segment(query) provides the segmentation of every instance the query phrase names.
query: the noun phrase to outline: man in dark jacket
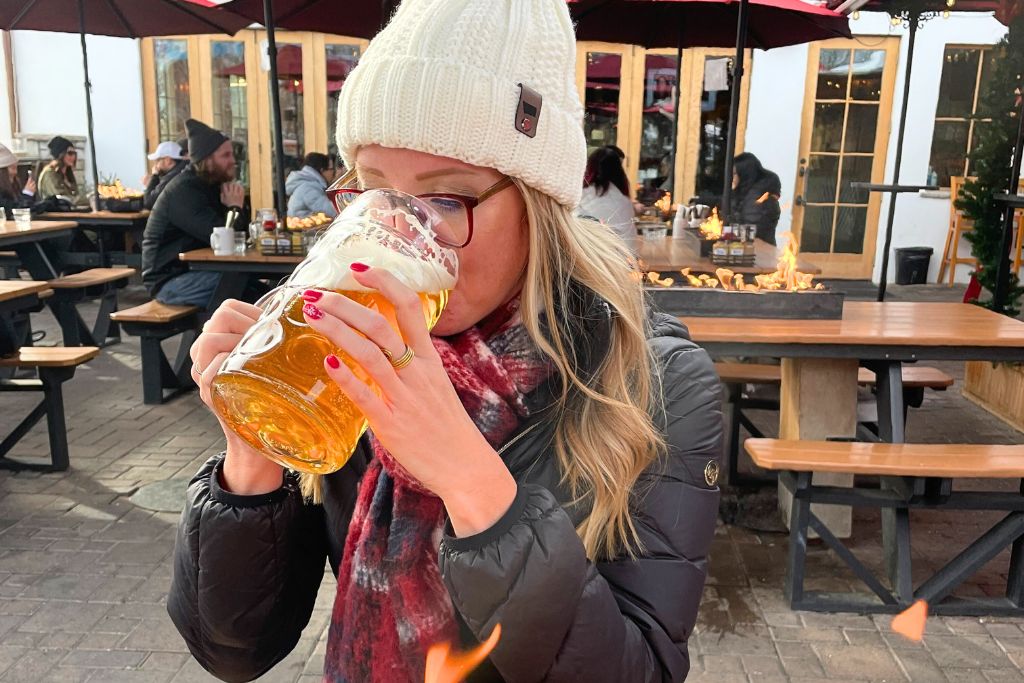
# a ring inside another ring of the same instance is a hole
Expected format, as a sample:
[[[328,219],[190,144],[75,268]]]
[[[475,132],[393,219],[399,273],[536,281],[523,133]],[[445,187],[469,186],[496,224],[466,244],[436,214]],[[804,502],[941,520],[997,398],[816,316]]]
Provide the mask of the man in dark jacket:
[[[209,247],[213,228],[224,225],[228,210],[233,208],[241,211],[245,200],[243,187],[235,181],[236,164],[231,141],[221,133],[198,121],[190,119],[185,122],[188,133],[191,164],[176,176],[160,195],[148,220],[144,234],[142,249],[143,282],[153,297],[161,303],[207,307],[220,281],[220,273],[191,271],[178,258],[179,253]],[[243,214],[239,219],[243,224],[248,222],[248,216]]]
[[[734,224],[753,224],[757,226],[757,237],[773,245],[777,244],[775,233],[781,213],[779,201],[781,193],[781,183],[778,175],[764,168],[758,158],[751,153],[743,153],[735,157],[734,168],[733,191],[731,202],[730,221]]]
[[[688,640],[693,630],[707,570],[707,557],[718,509],[718,460],[723,443],[718,379],[708,354],[689,340],[685,328],[675,319],[656,314],[648,343],[663,377],[664,405],[653,417],[671,447],[637,482],[635,516],[642,551],[638,558],[619,557],[594,562],[587,559],[575,528],[590,511],[567,491],[553,446],[557,417],[550,410],[537,412],[498,452],[518,484],[518,494],[509,511],[488,531],[462,539],[444,535],[439,555],[440,570],[454,604],[465,645],[498,621],[516,659],[502,662],[505,678],[489,659],[468,679],[477,683],[516,681],[613,681],[623,683],[685,680],[689,667]],[[261,676],[293,649],[310,618],[327,560],[337,576],[360,480],[373,454],[365,437],[343,469],[323,477],[323,505],[304,504],[294,473],[287,473],[280,489],[264,495],[244,496],[226,491],[219,481],[224,456],[213,457],[191,481],[177,539],[168,612],[200,665],[224,681],[248,681]],[[611,333],[610,311],[593,300],[581,320],[577,358],[588,359],[584,377],[605,359]],[[530,404],[551,405],[550,387],[529,395]]]
[[[152,154],[146,157],[154,162],[151,172],[144,181],[144,205],[146,209],[153,209],[159,196],[166,187],[188,164],[188,160],[184,155],[179,143],[166,141],[160,143]]]

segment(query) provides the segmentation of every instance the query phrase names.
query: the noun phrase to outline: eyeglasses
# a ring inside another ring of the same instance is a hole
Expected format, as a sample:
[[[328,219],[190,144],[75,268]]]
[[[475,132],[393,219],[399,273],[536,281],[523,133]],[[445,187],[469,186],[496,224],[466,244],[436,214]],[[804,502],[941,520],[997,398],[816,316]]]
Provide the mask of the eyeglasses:
[[[475,208],[496,194],[513,185],[512,178],[506,176],[476,196],[470,196],[446,193],[432,193],[416,195],[416,198],[423,202],[436,212],[441,219],[435,230],[438,242],[451,248],[463,248],[469,244],[473,235],[473,217]],[[357,182],[357,172],[353,169],[333,183],[326,191],[328,196],[340,213],[363,193],[370,190],[350,186]]]

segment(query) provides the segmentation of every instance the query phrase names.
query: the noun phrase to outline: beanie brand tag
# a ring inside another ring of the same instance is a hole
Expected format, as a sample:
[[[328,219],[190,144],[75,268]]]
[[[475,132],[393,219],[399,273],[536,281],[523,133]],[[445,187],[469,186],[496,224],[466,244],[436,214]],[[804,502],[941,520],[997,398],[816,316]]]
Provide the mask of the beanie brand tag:
[[[515,127],[518,131],[531,138],[535,138],[543,101],[542,95],[529,87],[520,83],[519,86],[521,90],[515,117]]]

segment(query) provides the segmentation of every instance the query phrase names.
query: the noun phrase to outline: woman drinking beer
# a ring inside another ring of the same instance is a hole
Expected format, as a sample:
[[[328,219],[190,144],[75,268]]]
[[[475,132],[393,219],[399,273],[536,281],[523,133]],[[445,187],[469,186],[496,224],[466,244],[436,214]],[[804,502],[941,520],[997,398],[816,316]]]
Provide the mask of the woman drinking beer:
[[[602,225],[574,218],[587,157],[575,80],[576,47],[565,0],[411,0],[402,5],[348,78],[339,101],[338,148],[354,175],[334,191],[340,202],[365,190],[389,188],[420,197],[447,197],[444,241],[458,252],[459,276],[437,325],[428,332],[420,297],[385,268],[350,264],[353,281],[395,304],[397,330],[377,311],[336,293],[315,289],[305,292],[304,320],[338,350],[318,359],[327,375],[365,415],[370,426],[347,465],[327,476],[294,475],[227,431],[227,451],[209,461],[191,482],[179,532],[168,610],[198,662],[223,680],[244,681],[265,673],[292,650],[309,621],[327,558],[337,579],[325,664],[325,681],[398,683],[423,681],[425,651],[439,641],[471,646],[501,624],[502,639],[472,681],[682,681],[690,668],[687,646],[700,601],[718,504],[717,474],[722,435],[718,382],[710,360],[675,319],[648,313],[620,242]],[[260,315],[260,308],[229,300],[217,311],[192,349],[193,373],[205,401],[222,362]],[[377,387],[371,391],[339,357],[355,360]]]

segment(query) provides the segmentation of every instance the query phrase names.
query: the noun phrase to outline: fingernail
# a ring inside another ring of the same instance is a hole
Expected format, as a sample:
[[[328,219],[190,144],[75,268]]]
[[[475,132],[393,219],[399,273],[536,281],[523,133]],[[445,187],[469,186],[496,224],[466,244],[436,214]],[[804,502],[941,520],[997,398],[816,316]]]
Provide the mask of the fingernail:
[[[303,308],[303,313],[309,318],[315,320],[321,320],[324,316],[323,310],[311,303],[306,303]]]
[[[367,265],[359,262],[354,262],[350,264],[350,269],[355,272],[362,273],[368,271],[371,267]]]
[[[323,293],[319,291],[310,289],[303,292],[302,297],[305,301],[310,302],[315,302],[319,301],[323,297]]]
[[[326,362],[329,367],[336,370],[340,368],[341,363],[337,356],[333,354],[329,354],[326,358]]]

